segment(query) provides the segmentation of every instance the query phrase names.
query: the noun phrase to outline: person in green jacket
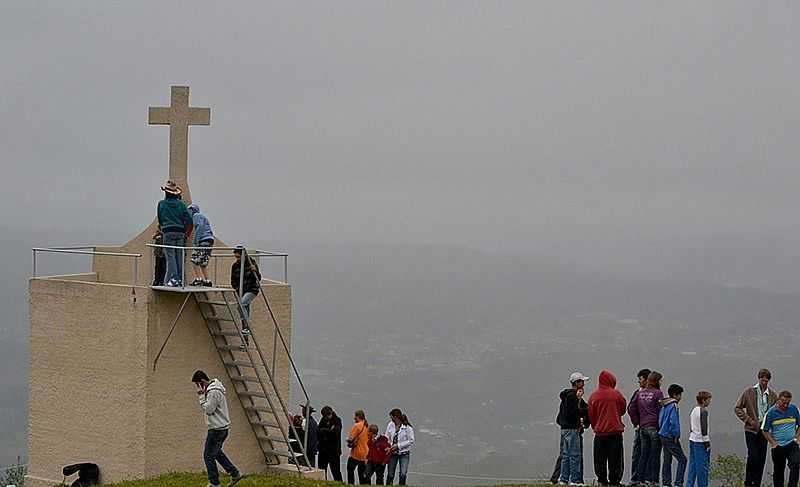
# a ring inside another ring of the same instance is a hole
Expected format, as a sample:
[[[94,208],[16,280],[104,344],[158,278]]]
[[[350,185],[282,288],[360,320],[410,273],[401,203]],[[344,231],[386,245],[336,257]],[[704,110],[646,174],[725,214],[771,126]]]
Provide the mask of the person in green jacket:
[[[165,198],[158,203],[157,214],[159,228],[163,234],[163,241],[165,246],[178,247],[185,247],[187,235],[192,232],[192,218],[180,197],[182,190],[176,183],[170,180],[161,188],[165,194]],[[184,249],[165,247],[164,252],[166,259],[166,272],[164,281],[166,286],[175,287],[183,287],[183,279]]]

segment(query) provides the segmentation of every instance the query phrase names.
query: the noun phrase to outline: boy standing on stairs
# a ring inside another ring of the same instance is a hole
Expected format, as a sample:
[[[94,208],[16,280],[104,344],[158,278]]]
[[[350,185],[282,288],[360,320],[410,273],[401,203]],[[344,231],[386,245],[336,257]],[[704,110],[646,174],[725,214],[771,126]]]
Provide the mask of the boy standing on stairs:
[[[235,259],[231,267],[230,280],[231,286],[236,293],[241,304],[240,314],[242,319],[242,333],[246,336],[250,334],[250,309],[252,301],[256,298],[260,290],[260,282],[262,277],[255,260],[248,255],[246,258],[246,263],[242,265],[242,254],[245,247],[237,246],[233,252]],[[242,268],[244,266],[244,275],[243,279],[240,277]],[[243,289],[240,291],[240,284],[243,284]]]
[[[229,433],[230,423],[227,402],[225,396],[225,389],[221,382],[217,379],[210,380],[206,373],[201,370],[197,370],[192,377],[192,382],[196,385],[200,406],[204,413],[208,431],[204,451],[204,461],[206,466],[208,478],[208,487],[219,487],[219,474],[217,466],[217,461],[231,477],[230,487],[242,480],[243,476],[222,450],[223,444]]]

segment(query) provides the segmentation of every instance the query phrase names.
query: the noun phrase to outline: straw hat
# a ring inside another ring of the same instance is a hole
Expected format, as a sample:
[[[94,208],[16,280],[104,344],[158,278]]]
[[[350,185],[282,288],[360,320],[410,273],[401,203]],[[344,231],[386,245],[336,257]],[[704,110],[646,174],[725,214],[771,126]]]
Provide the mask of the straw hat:
[[[160,188],[166,193],[174,195],[180,195],[182,192],[181,187],[171,180],[168,180],[165,185]]]

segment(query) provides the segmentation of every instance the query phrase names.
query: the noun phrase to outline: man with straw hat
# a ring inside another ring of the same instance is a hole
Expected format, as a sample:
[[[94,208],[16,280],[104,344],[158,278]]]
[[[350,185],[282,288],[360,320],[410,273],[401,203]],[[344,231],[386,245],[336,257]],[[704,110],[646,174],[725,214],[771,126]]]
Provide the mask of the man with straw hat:
[[[186,238],[192,229],[192,218],[181,198],[182,189],[174,182],[170,180],[161,188],[165,194],[165,198],[159,202],[157,209],[158,226],[163,234],[164,252],[166,259],[166,273],[164,281],[166,286],[183,287],[183,275],[184,249],[175,247],[185,247]]]

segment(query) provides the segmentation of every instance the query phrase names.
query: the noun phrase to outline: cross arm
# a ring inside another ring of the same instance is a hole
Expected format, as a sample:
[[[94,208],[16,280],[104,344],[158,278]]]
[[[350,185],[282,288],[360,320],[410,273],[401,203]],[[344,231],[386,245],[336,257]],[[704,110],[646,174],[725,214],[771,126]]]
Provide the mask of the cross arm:
[[[210,125],[210,108],[189,108],[189,125]]]
[[[148,113],[148,123],[152,125],[166,125],[170,124],[170,107],[150,107]]]

